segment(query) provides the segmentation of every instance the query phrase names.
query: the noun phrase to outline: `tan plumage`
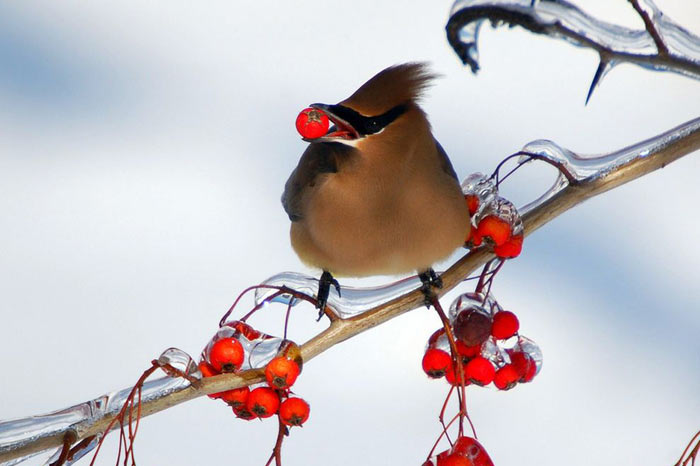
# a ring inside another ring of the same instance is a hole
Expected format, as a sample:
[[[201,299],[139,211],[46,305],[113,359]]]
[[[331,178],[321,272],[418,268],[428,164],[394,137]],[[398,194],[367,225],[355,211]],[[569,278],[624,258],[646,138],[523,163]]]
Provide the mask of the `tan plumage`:
[[[338,276],[364,276],[382,274],[398,274],[428,270],[433,263],[445,258],[463,244],[469,231],[469,216],[462,192],[449,159],[432,135],[427,118],[416,101],[432,77],[423,64],[403,64],[386,69],[368,81],[351,96],[336,106],[317,106],[325,109],[340,131],[311,142],[286,184],[282,202],[292,221],[291,240],[293,248],[303,262]],[[369,135],[378,126],[384,125],[381,130]]]

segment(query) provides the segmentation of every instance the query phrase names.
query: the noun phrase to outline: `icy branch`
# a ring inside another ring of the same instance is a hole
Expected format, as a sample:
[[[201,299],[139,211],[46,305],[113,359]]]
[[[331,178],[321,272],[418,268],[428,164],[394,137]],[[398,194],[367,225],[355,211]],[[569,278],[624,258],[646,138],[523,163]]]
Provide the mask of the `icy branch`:
[[[584,157],[562,148],[549,141],[535,141],[524,147],[523,152],[537,155],[563,167],[570,175],[569,179],[560,178],[554,186],[538,200],[527,207],[523,219],[525,234],[530,234],[559,215],[585,200],[664,167],[679,158],[700,149],[700,117],[657,136],[612,153],[595,157]],[[86,442],[86,451],[90,449],[90,439],[100,438],[124,404],[129,388],[55,413],[0,423],[0,465],[15,464],[39,452],[60,447],[65,443]],[[334,297],[328,302],[337,309],[342,310],[326,329],[300,347],[305,363],[335,345],[404,313],[424,306],[424,295],[417,286],[409,286],[410,281],[403,281],[383,288],[361,290]],[[225,374],[198,380],[193,384],[182,378],[163,378],[147,382],[143,387],[141,416],[146,416],[203,395],[257,383],[264,379],[262,369],[250,369],[237,374]],[[441,296],[460,284],[469,274],[494,256],[486,248],[480,248],[467,253],[442,275],[444,287],[438,292]],[[167,350],[159,362],[169,364],[188,374],[193,374],[196,370],[190,358],[177,351]],[[286,284],[305,286],[306,277],[296,276],[297,282]],[[281,280],[285,276],[279,275],[272,280]]]
[[[446,28],[448,41],[464,64],[468,64],[474,73],[479,69],[477,44],[479,30],[483,22],[488,19],[495,25],[507,24],[520,26],[532,32],[568,41],[575,45],[593,49],[599,54],[600,62],[589,91],[587,100],[605,75],[613,66],[626,61],[652,70],[671,71],[700,80],[700,38],[678,25],[660,11],[651,0],[628,0],[644,22],[646,29],[636,30],[605,22],[592,17],[573,5],[563,0],[457,0],[453,5]]]

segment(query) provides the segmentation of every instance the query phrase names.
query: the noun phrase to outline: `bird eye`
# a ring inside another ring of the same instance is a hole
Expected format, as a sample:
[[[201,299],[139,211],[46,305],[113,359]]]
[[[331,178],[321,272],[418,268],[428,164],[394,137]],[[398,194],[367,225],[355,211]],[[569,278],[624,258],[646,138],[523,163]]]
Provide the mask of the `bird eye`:
[[[379,129],[379,125],[380,126],[378,121],[374,119],[369,119],[366,124],[367,132],[371,134],[371,133],[375,132]]]

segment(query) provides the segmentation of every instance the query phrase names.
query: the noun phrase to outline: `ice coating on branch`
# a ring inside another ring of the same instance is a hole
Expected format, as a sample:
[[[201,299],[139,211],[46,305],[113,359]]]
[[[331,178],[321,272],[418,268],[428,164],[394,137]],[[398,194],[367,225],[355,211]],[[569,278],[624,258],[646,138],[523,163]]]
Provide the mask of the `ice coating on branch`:
[[[450,321],[454,321],[459,313],[467,309],[473,308],[482,312],[491,317],[497,312],[503,310],[491,293],[486,296],[481,293],[463,293],[453,300],[450,306],[448,314]]]
[[[473,213],[472,218],[481,217],[484,210],[486,208],[496,199],[498,192],[497,188],[493,179],[481,173],[476,172],[470,175],[463,180],[461,184],[462,191],[465,196],[474,195],[478,200],[478,205],[476,211]]]
[[[76,463],[95,448],[96,448],[102,436],[100,435],[94,437],[86,446],[73,454],[71,458],[66,460],[63,466],[70,466]],[[44,466],[49,466],[57,460],[62,452],[62,448],[60,448],[49,458],[48,458],[44,464]],[[5,466],[4,462],[1,466]]]
[[[341,298],[333,286],[331,287],[328,302],[331,309],[341,318],[349,318],[360,314],[376,306],[391,300],[420,287],[421,283],[420,279],[414,276],[378,287],[356,288],[341,285]],[[276,288],[258,288],[255,295],[255,304],[259,305],[278,291],[276,287],[285,286],[312,297],[317,294],[319,279],[314,277],[294,272],[284,272],[273,276],[264,281],[261,285],[272,286]],[[280,302],[287,303],[293,298],[293,305],[299,301],[288,295],[283,295],[272,300],[272,302]]]
[[[478,33],[483,22],[488,19],[495,25],[506,24],[522,26],[532,32],[565,40],[575,45],[594,49],[600,54],[602,64],[591,87],[591,91],[612,66],[620,62],[630,62],[649,69],[675,72],[700,80],[700,38],[678,25],[660,11],[651,0],[641,0],[640,9],[648,15],[651,25],[661,38],[662,44],[659,48],[651,33],[646,29],[632,29],[595,19],[574,5],[563,0],[543,0],[535,2],[531,0],[457,0],[452,7],[446,28],[448,41],[462,61],[470,66],[474,73],[479,69],[478,56]]]
[[[208,356],[213,345],[217,341],[224,338],[234,338],[240,342],[243,347],[245,354],[244,360],[239,370],[244,370],[263,367],[277,354],[284,340],[278,337],[274,337],[261,332],[254,329],[246,323],[239,321],[230,321],[221,326],[202,351],[201,358],[208,361]]]
[[[530,142],[520,150],[524,153],[535,154],[566,170],[575,182],[592,181],[604,178],[609,174],[621,167],[634,161],[652,156],[691,134],[700,131],[700,117],[678,126],[657,136],[608,154],[598,155],[581,155],[560,146],[550,140],[538,140]],[[523,215],[546,201],[568,186],[569,182],[560,172],[552,187],[536,200],[519,209]]]
[[[58,411],[47,414],[0,422],[0,455],[6,454],[44,438],[60,436],[71,430],[80,435],[85,432],[97,421],[108,415],[116,414],[123,407],[133,387],[129,387],[122,390],[109,393],[95,399]],[[190,387],[190,382],[181,377],[165,377],[146,381],[143,385],[141,398],[142,402],[158,399]],[[190,356],[180,350],[171,347],[160,356],[165,361],[172,362],[177,369],[182,370],[192,366],[186,360],[192,361]],[[19,464],[35,456],[35,452],[1,465]],[[80,455],[86,455],[97,443],[93,442],[92,447],[88,446]],[[43,451],[55,448],[51,447]]]
[[[166,350],[159,356],[158,361],[162,366],[168,365],[177,370],[183,373],[194,377],[201,380],[202,375],[197,366],[197,365],[190,355],[180,349],[172,347]],[[178,374],[168,374],[176,378]]]

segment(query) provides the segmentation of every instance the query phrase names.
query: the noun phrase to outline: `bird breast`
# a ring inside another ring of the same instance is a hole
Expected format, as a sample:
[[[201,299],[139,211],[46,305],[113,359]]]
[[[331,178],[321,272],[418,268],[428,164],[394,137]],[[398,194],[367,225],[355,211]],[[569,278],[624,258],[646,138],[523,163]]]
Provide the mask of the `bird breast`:
[[[437,160],[404,152],[399,163],[377,157],[365,156],[346,169],[325,178],[315,189],[314,195],[309,198],[303,219],[292,223],[291,232],[292,246],[303,261],[339,276],[363,276],[383,274],[399,274],[426,269],[436,262],[445,258],[463,244],[469,227],[469,216],[460,187],[455,179],[443,170]]]

